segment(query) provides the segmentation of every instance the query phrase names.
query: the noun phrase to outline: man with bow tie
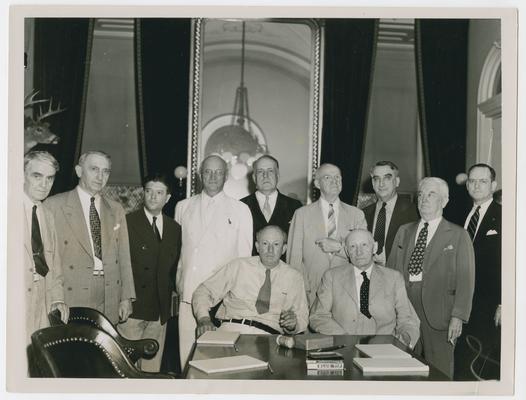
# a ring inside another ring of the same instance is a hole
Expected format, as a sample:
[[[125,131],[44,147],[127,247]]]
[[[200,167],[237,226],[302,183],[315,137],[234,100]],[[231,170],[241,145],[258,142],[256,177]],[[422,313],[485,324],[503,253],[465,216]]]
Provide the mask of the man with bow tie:
[[[482,374],[485,379],[498,379],[500,375],[498,364],[500,357],[501,289],[501,222],[502,208],[492,197],[497,188],[496,171],[489,165],[481,163],[469,167],[466,186],[474,206],[466,212],[464,227],[472,238],[475,254],[476,271],[472,313],[456,351],[456,362],[455,371],[456,379],[463,380],[467,379],[472,380],[477,378],[472,373],[469,365],[474,355],[467,342],[468,335],[476,337],[480,342],[483,354],[492,358],[494,362],[488,362],[483,370],[478,370],[478,374]]]
[[[237,258],[250,256],[252,252],[252,218],[249,208],[243,203],[226,195],[223,190],[227,174],[227,164],[219,155],[210,155],[205,158],[201,164],[200,175],[204,190],[199,194],[178,202],[175,211],[175,220],[182,226],[182,245],[181,256],[177,270],[176,285],[177,292],[180,298],[179,311],[179,340],[181,367],[184,368],[195,339],[196,321],[192,312],[192,296],[196,287],[216,272],[220,267]]]
[[[170,198],[170,185],[166,176],[155,173],[143,179],[144,197],[144,207],[127,215],[126,217],[128,228],[131,260],[136,294],[136,299],[133,305],[133,311],[128,320],[118,325],[119,332],[128,339],[137,340],[145,338],[153,338],[159,342],[159,350],[151,360],[143,359],[139,361],[141,370],[149,372],[159,372],[164,348],[166,333],[166,323],[170,315],[170,310],[173,286],[181,245],[181,226],[171,218],[162,213],[163,208]]]
[[[425,177],[418,184],[418,209],[421,217],[420,221],[403,225],[396,234],[390,256],[387,262],[387,267],[396,269],[403,274],[409,298],[420,320],[420,339],[415,348],[416,352],[422,354],[427,361],[436,367],[449,377],[453,379],[454,363],[454,350],[456,342],[462,331],[462,325],[469,320],[471,310],[475,279],[475,269],[473,245],[468,234],[463,228],[448,221],[442,217],[443,209],[447,204],[449,199],[448,185],[443,179],[435,177]]]
[[[135,298],[135,291],[131,266],[127,227],[124,209],[121,204],[111,199],[102,193],[111,173],[111,157],[102,151],[88,151],[81,155],[75,168],[79,181],[77,187],[70,191],[58,194],[47,199],[45,203],[53,213],[58,239],[58,249],[62,261],[64,277],[64,291],[66,303],[71,307],[77,306],[94,308],[101,312],[114,324],[127,320],[132,311],[132,302]]]
[[[24,255],[24,271],[26,312],[25,316],[26,324],[26,344],[30,346],[31,336],[35,331],[49,326],[48,313],[56,309],[60,311],[62,321],[67,324],[69,310],[64,300],[62,266],[57,246],[57,238],[53,216],[46,206],[42,202],[48,195],[54,183],[55,175],[59,168],[59,164],[52,155],[44,151],[32,151],[24,156],[24,189],[23,204],[25,217],[24,224],[24,246],[26,251]],[[31,352],[29,348],[27,354],[31,357]],[[31,358],[29,367],[33,367]]]

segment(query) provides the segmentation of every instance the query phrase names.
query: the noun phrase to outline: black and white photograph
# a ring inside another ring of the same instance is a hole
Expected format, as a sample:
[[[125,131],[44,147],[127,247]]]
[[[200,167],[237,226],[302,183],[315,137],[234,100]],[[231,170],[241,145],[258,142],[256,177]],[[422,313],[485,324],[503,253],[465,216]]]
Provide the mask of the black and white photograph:
[[[6,385],[9,392],[233,393],[237,394],[513,395],[517,378],[516,305],[516,243],[518,10],[513,8],[429,9],[276,8],[76,7],[18,5],[10,10],[7,240]]]

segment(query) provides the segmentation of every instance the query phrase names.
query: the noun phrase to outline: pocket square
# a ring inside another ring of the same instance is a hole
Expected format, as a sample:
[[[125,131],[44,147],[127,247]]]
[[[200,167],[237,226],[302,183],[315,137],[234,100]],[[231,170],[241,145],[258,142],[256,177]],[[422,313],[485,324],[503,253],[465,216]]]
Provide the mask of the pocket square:
[[[495,230],[489,230],[488,232],[487,230],[486,236],[495,235],[496,235],[499,233]]]
[[[114,226],[113,229],[114,231],[120,228],[120,224],[118,224]]]
[[[453,245],[449,244],[451,245],[449,245],[442,250],[444,251],[452,250],[454,249]]]

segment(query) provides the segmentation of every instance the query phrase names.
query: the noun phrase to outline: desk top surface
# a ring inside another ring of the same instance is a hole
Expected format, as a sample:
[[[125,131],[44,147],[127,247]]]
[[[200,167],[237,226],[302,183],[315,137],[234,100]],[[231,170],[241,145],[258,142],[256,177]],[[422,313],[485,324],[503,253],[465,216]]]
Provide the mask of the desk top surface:
[[[390,343],[410,353],[409,349],[395,338],[389,335],[366,336],[344,335],[334,335],[334,345],[346,345],[336,351],[344,356],[345,371],[307,371],[306,362],[306,351],[298,349],[287,349],[276,344],[276,335],[241,335],[236,344],[238,352],[231,346],[215,346],[195,345],[190,360],[197,360],[232,356],[245,354],[270,363],[273,373],[268,370],[264,370],[207,374],[187,365],[184,374],[187,379],[248,379],[271,380],[382,380],[415,381],[448,381],[448,377],[431,365],[429,374],[420,376],[416,375],[381,375],[365,376],[360,369],[353,364],[353,357],[366,357],[355,348],[356,343],[371,344]],[[413,354],[414,357],[423,360]]]

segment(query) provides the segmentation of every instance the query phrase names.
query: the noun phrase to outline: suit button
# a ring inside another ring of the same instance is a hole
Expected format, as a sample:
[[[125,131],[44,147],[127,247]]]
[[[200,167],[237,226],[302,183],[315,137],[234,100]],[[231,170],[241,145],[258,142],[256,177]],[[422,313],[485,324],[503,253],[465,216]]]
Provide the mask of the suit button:
[[[72,291],[72,288],[70,287],[67,288],[68,291]]]
[[[31,292],[31,288],[28,288],[28,292]]]
[[[65,239],[64,244],[67,245],[68,243],[67,239],[66,241]]]
[[[116,283],[119,284],[120,284],[120,281],[118,279]]]
[[[149,267],[146,267],[143,269],[148,270],[149,270]]]
[[[146,288],[146,285],[141,285],[141,288],[144,289]]]
[[[148,248],[144,245],[142,245],[141,248],[142,250],[146,250]]]
[[[118,260],[116,260],[115,263],[118,264]]]
[[[70,269],[74,269],[74,266],[72,265],[69,266]]]

